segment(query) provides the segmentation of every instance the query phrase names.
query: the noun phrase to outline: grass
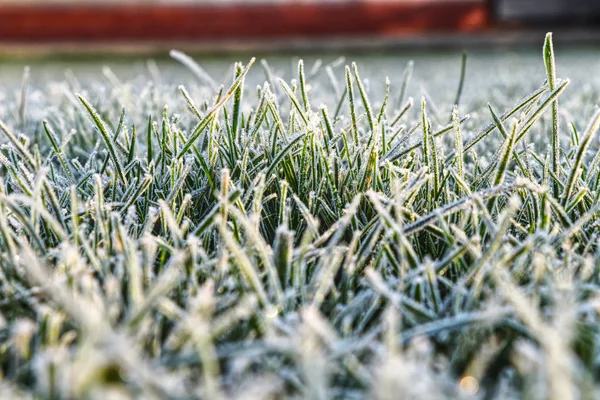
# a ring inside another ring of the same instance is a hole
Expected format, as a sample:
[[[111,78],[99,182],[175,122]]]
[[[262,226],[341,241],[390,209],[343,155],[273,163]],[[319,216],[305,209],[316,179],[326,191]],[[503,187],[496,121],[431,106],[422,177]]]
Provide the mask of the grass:
[[[199,79],[197,84],[175,87],[160,82],[155,68],[152,79],[122,82],[107,69],[105,81],[81,86],[73,76],[47,93],[31,92],[27,69],[17,102],[0,105],[0,127],[5,139],[0,154],[0,398],[64,399],[95,398],[193,399],[340,398],[470,398],[593,399],[599,395],[600,339],[599,155],[597,141],[600,113],[587,107],[587,116],[571,120],[573,101],[562,102],[569,81],[558,76],[551,35],[547,35],[541,59],[549,77],[533,93],[522,92],[508,104],[489,104],[485,111],[460,115],[469,104],[439,106],[424,92],[420,102],[409,96],[413,62],[380,92],[372,90],[355,63],[342,69],[339,61],[310,68],[299,62],[297,79],[285,82],[262,61],[266,82],[253,89],[245,82],[254,60],[234,66],[231,79],[223,87],[186,54],[171,53]],[[468,83],[467,57],[463,54],[454,102],[458,103]],[[312,84],[324,76],[328,86]]]

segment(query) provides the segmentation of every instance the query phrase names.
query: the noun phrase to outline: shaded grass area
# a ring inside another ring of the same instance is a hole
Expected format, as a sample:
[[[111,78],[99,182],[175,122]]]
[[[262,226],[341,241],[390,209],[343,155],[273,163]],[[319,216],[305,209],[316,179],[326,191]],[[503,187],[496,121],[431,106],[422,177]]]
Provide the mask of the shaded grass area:
[[[31,91],[27,71],[16,101],[0,105],[0,129],[4,135],[0,191],[0,394],[14,398],[315,398],[467,398],[596,398],[598,369],[599,211],[600,155],[596,141],[600,113],[595,107],[595,87],[564,94],[569,82],[556,67],[550,34],[538,59],[547,79],[506,71],[516,84],[495,87],[485,108],[476,99],[463,103],[463,85],[470,85],[466,56],[454,79],[447,79],[449,104],[437,102],[424,90],[415,101],[410,80],[419,63],[409,63],[393,84],[381,76],[379,87],[362,78],[358,65],[339,60],[307,66],[300,60],[293,79],[283,79],[265,62],[236,63],[224,84],[182,52],[170,53],[195,76],[196,82],[181,87],[164,81],[156,64],[149,64],[149,76],[122,81],[111,69],[103,69],[104,80],[80,82],[75,75]],[[259,86],[249,83],[251,70],[260,70]]]

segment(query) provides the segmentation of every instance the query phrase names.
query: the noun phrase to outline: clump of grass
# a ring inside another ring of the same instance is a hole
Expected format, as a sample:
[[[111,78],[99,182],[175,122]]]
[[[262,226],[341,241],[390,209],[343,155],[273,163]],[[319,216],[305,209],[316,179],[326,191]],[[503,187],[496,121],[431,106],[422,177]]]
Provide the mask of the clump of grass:
[[[190,57],[176,51],[171,54],[197,76],[200,86],[160,86],[156,79],[143,83],[138,97],[107,70],[110,81],[95,92],[74,82],[47,112],[30,112],[36,103],[25,104],[25,88],[18,104],[3,106],[0,195],[0,393],[3,398],[73,399],[78,398],[316,398],[437,398],[595,398],[599,390],[600,326],[597,309],[600,290],[599,159],[594,141],[600,121],[598,112],[588,121],[573,121],[571,148],[561,147],[557,102],[570,81],[557,77],[550,34],[543,49],[548,80],[510,107],[489,103],[489,112],[468,120],[455,105],[431,107],[425,94],[418,111],[407,94],[413,63],[409,63],[400,82],[386,82],[386,93],[371,92],[355,63],[338,72],[339,62],[306,70],[300,61],[297,80],[283,81],[262,63],[268,81],[254,91],[244,83],[254,61],[234,66],[230,83],[220,85]],[[456,103],[468,83],[464,54]],[[310,83],[320,72],[330,79],[331,90]],[[160,106],[161,92],[177,92],[166,107]]]

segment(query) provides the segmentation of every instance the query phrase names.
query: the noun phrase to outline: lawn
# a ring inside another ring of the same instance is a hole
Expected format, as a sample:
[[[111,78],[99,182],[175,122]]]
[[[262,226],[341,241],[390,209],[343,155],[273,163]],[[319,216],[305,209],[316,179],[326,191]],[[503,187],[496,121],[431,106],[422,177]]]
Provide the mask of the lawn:
[[[350,57],[248,59],[233,65],[221,59],[197,63],[183,53],[173,52],[171,61],[92,64],[34,64],[24,74],[21,63],[4,61],[0,92],[0,398],[63,399],[360,399],[422,398],[427,399],[592,399],[600,396],[600,241],[600,155],[598,143],[600,78],[591,73],[600,67],[595,49],[554,49],[550,35],[534,50],[462,53],[458,52],[362,55]]]

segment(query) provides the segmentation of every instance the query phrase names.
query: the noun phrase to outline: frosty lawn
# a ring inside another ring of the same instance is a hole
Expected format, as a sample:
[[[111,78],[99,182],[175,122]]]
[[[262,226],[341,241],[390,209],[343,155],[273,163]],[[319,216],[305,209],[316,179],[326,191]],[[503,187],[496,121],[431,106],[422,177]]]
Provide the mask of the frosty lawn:
[[[18,99],[1,90],[0,123],[4,143],[0,157],[0,398],[52,399],[93,398],[195,399],[340,398],[469,398],[590,399],[599,396],[600,292],[600,156],[597,133],[600,115],[594,104],[599,87],[582,88],[563,94],[569,83],[556,68],[550,34],[540,55],[548,78],[533,93],[520,89],[532,83],[516,69],[505,72],[526,83],[497,89],[489,106],[470,115],[458,113],[478,104],[461,102],[463,87],[469,87],[469,74],[452,78],[456,106],[437,103],[426,93],[411,93],[411,64],[381,90],[374,90],[355,64],[298,64],[297,79],[284,82],[265,62],[237,64],[224,87],[184,53],[173,52],[172,57],[189,68],[198,80],[179,87],[161,82],[159,70],[151,68],[151,78],[122,81],[108,69],[103,80],[81,83],[73,75],[43,90],[30,91],[26,72]],[[249,70],[262,68],[266,82],[257,87],[245,84]]]

